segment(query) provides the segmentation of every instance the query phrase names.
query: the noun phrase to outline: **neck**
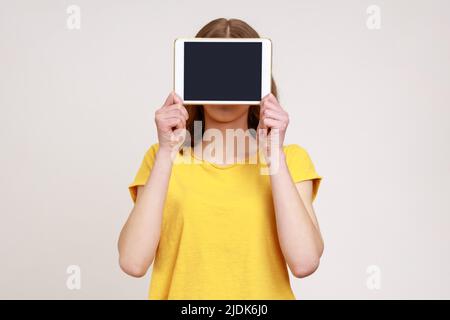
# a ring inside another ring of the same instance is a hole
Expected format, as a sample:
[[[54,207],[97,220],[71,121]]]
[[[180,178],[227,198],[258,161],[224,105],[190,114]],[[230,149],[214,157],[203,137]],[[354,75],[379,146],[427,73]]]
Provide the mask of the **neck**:
[[[244,130],[244,131],[248,129],[248,122],[247,124],[248,113],[245,113],[240,117],[231,122],[222,122],[214,120],[205,113],[205,130],[211,129],[213,128],[217,130],[220,130],[224,137],[227,129],[240,129]]]
[[[244,142],[245,146],[243,151],[242,148],[237,147],[241,144],[237,142],[238,136],[234,137],[233,141],[228,141],[227,136],[227,130],[242,130],[247,134],[248,127],[247,118],[248,120],[248,113],[244,113],[241,117],[230,122],[223,122],[217,121],[211,118],[205,113],[205,131],[212,129],[219,130],[222,138],[222,149],[223,159],[219,159],[215,158],[216,162],[223,163],[227,162],[226,156],[227,152],[231,152],[233,160],[244,159],[255,152],[250,147],[249,137],[246,135]],[[212,143],[215,144],[215,148],[220,146],[213,137],[212,141],[208,141],[202,140],[202,148],[204,151],[206,147]],[[212,160],[211,158],[206,160]],[[203,155],[206,157],[208,155]]]

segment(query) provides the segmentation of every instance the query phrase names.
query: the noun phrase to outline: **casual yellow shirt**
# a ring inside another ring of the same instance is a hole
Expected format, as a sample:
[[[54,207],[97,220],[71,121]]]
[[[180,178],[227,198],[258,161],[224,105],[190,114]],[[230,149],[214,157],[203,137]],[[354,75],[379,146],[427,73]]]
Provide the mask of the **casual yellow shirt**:
[[[198,163],[186,163],[180,162],[173,165],[164,209],[160,240],[155,257],[149,291],[148,299],[295,299],[289,280],[288,269],[279,245],[270,182],[270,176],[261,174],[262,163],[221,165],[206,161],[200,161],[194,156]],[[292,144],[283,147],[291,176],[294,182],[313,180],[313,194],[315,198],[321,180],[306,150],[298,145]],[[150,174],[159,144],[153,144],[146,153],[134,181],[128,188],[134,202],[136,198],[137,186],[145,184]]]

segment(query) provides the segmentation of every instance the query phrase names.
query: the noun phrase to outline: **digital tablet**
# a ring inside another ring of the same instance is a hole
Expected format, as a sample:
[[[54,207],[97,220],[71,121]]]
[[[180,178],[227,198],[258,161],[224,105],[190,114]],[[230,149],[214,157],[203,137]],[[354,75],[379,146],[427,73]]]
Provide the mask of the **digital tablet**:
[[[252,38],[194,38],[192,39],[176,39],[174,47],[174,90],[183,100],[185,104],[259,104],[261,99],[271,91],[271,72],[272,48],[270,39]]]

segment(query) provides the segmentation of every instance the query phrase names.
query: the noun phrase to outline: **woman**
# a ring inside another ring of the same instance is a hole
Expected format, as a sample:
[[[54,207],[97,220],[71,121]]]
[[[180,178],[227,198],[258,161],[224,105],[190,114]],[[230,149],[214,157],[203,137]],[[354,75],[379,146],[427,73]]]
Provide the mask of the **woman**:
[[[323,250],[323,242],[312,204],[321,181],[307,152],[297,144],[284,146],[283,141],[289,120],[288,115],[278,102],[275,84],[272,80],[272,93],[262,99],[259,106],[238,105],[234,106],[207,105],[201,106],[184,106],[177,94],[171,93],[162,107],[156,111],[155,118],[159,141],[148,150],[134,181],[129,187],[134,206],[119,238],[119,262],[123,271],[134,277],[143,277],[154,260],[149,299],[296,299],[290,287],[287,265],[296,278],[306,277],[317,269]],[[231,150],[234,163],[219,161],[193,151],[190,155],[197,161],[174,163],[173,155],[180,156],[180,143],[185,136],[179,132],[193,133],[194,121],[202,121],[204,128],[200,141],[187,142],[189,146],[202,146],[204,151],[213,142],[205,138],[210,130],[220,131],[225,137],[225,131],[254,129],[264,134],[246,136],[250,142],[276,139],[279,145],[264,151],[261,158],[251,150],[249,142],[242,153],[225,142],[217,154]],[[197,37],[259,38],[257,32],[244,22],[236,19],[217,19],[207,24],[198,32]],[[276,170],[272,170],[270,175],[262,174],[261,167],[265,165],[272,169],[275,162],[269,159],[278,159]],[[251,160],[256,158],[257,162],[240,163],[237,159]]]

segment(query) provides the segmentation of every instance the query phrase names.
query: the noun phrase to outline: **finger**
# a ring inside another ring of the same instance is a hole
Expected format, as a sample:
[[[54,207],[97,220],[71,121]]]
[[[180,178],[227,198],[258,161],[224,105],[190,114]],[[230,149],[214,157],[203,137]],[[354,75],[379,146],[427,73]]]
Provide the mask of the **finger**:
[[[181,104],[175,104],[168,106],[164,108],[164,113],[168,112],[172,110],[179,110],[181,113],[186,119],[186,121],[189,117],[189,115],[185,107]]]
[[[287,120],[287,116],[283,113],[272,109],[265,109],[263,112],[263,118],[272,118],[272,119],[284,121]]]
[[[276,128],[280,129],[284,129],[285,125],[286,124],[282,121],[274,119],[268,118],[264,118],[264,120],[263,121],[266,126],[271,129]]]
[[[186,128],[186,121],[184,119],[180,119],[180,121],[178,121],[175,127],[177,129],[182,129]]]
[[[269,98],[270,93],[268,94],[267,94],[261,99],[261,103]]]
[[[268,93],[267,101],[277,104],[278,104],[278,99],[272,94],[274,93],[270,93],[269,95]]]
[[[163,105],[163,107],[166,107],[171,105],[174,104],[174,96],[175,94],[173,90],[168,96],[165,101]]]
[[[167,123],[171,123],[175,121],[176,120],[180,120],[184,123],[186,123],[186,121],[184,117],[180,115],[176,114],[169,116],[165,118],[163,118],[160,120],[167,122]]]
[[[180,105],[180,109],[184,116],[185,116],[186,120],[189,118],[189,114],[185,106],[181,103]]]
[[[277,104],[272,102],[273,101],[266,100],[263,105],[263,108],[266,109],[270,108],[273,109],[279,109],[282,107]]]
[[[180,104],[183,105],[183,101],[179,95],[174,92],[174,103]]]
[[[180,108],[174,108],[168,109],[171,107],[169,106],[164,112],[160,114],[160,117],[164,119],[167,118],[169,118],[175,116],[181,116],[185,118],[186,118],[185,115]]]
[[[283,112],[285,112],[283,108],[277,103],[275,103],[271,101],[265,101],[262,108],[265,110],[265,109],[280,110]]]
[[[269,93],[265,95],[261,100],[262,101],[270,101],[274,98],[275,98],[273,94],[271,93]]]
[[[259,124],[258,129],[265,130],[267,130],[268,129],[266,125],[265,126],[264,121],[265,120],[261,119]]]
[[[176,129],[182,129],[186,128],[186,121],[182,116],[177,122],[175,126]]]
[[[177,116],[179,117],[173,117],[166,119],[165,119],[167,126],[169,126],[172,128],[176,127],[177,128],[184,128],[186,123],[184,117]]]
[[[262,129],[266,128],[266,127],[263,121],[264,119],[264,115],[263,111],[265,111],[261,108],[260,107],[259,122],[258,127],[262,128]]]
[[[283,119],[283,120],[288,122],[289,120],[289,115],[281,106],[274,104],[270,102],[267,102],[265,105],[264,109],[263,107],[263,117],[268,115],[268,114],[272,115],[275,119]],[[275,114],[277,114],[280,116],[275,116]]]
[[[266,131],[269,131],[265,128],[258,127],[257,132],[257,139],[258,143],[259,143],[263,144],[266,140],[268,132]]]
[[[278,103],[278,101],[275,96],[271,93],[270,93],[266,95],[262,98],[261,103],[263,103],[269,101],[273,103]]]

